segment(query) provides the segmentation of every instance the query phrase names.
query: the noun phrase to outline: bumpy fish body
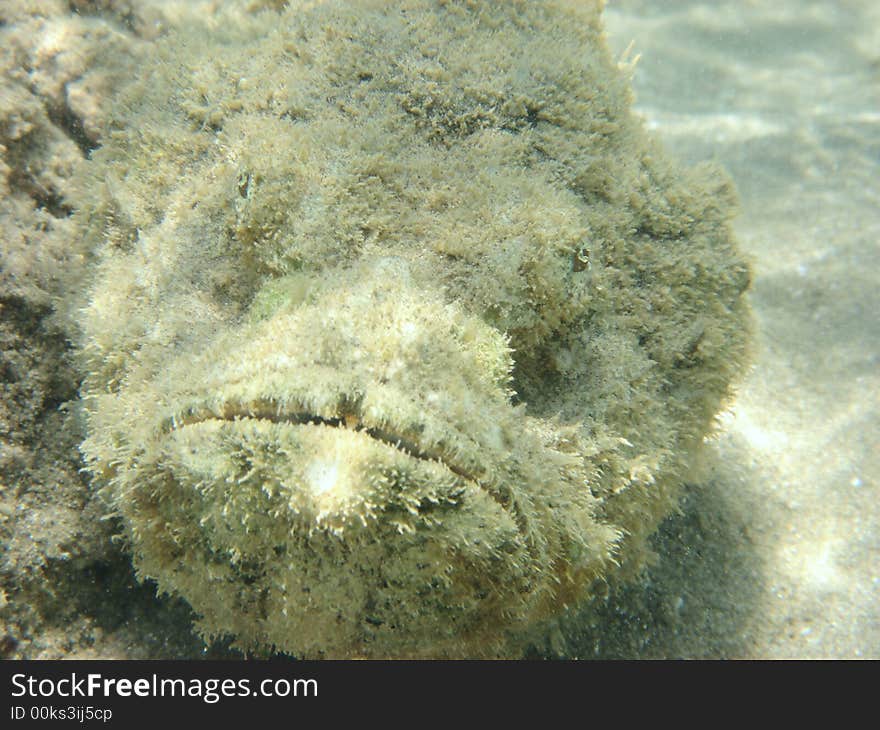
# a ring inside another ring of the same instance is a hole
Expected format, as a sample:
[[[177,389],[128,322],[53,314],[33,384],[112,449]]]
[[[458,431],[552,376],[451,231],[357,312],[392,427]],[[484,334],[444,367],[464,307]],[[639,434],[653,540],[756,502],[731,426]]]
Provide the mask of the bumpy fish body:
[[[89,468],[126,527],[139,574],[191,602],[205,636],[230,635],[244,648],[272,648],[301,656],[499,656],[517,653],[530,629],[589,597],[596,582],[640,566],[646,538],[675,504],[679,483],[743,364],[747,345],[749,273],[728,230],[733,194],[724,175],[709,168],[683,173],[668,163],[629,111],[628,77],[610,59],[601,35],[598,4],[555,2],[370,2],[295,3],[280,16],[260,15],[247,27],[202,38],[177,34],[123,97],[112,134],[90,163],[90,181],[77,214],[83,237],[94,252],[94,274],[82,316],[83,395],[90,433],[82,448]]]

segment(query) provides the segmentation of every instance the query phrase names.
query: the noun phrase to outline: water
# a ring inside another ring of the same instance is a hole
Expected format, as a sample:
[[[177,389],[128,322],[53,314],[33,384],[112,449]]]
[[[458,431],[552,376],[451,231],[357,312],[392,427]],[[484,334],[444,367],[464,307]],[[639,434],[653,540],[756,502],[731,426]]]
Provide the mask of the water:
[[[742,205],[735,225],[741,246],[752,258],[759,345],[754,365],[710,446],[708,477],[689,487],[680,514],[668,518],[653,541],[656,559],[639,581],[614,590],[602,607],[568,626],[568,641],[553,645],[557,654],[587,657],[880,657],[880,483],[880,248],[880,186],[880,6],[870,0],[841,2],[800,0],[711,2],[611,0],[604,16],[609,43],[616,54],[642,55],[633,76],[637,110],[670,151],[687,163],[716,159],[732,174]],[[155,0],[130,13],[122,9],[90,15],[100,3],[76,3],[80,16],[60,7],[33,17],[15,0],[1,9],[3,46],[17,51],[0,59],[0,107],[10,194],[0,206],[4,235],[2,319],[4,391],[0,498],[2,655],[38,657],[200,656],[202,644],[190,632],[191,615],[185,604],[154,599],[152,586],[135,587],[127,555],[109,549],[111,530],[79,475],[78,426],[58,405],[73,400],[75,376],[66,360],[64,322],[47,314],[67,245],[67,167],[97,145],[95,128],[104,112],[89,105],[103,82],[92,48],[151,42],[168,26],[192,22],[210,3]]]

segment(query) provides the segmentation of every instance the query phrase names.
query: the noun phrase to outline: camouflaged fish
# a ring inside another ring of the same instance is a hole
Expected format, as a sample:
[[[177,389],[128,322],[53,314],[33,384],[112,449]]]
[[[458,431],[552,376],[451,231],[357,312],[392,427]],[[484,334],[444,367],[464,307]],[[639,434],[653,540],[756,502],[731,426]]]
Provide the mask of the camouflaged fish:
[[[290,3],[286,10],[169,34],[120,96],[104,145],[87,165],[76,221],[92,262],[81,319],[87,439],[81,447],[95,484],[123,522],[138,574],[192,604],[204,637],[231,636],[242,649],[285,652],[302,657],[515,657],[537,629],[590,598],[607,579],[634,574],[647,554],[646,539],[676,503],[680,484],[747,356],[749,271],[729,230],[735,195],[726,176],[711,165],[685,171],[670,163],[631,112],[630,68],[613,62],[603,40],[599,2],[331,1]]]

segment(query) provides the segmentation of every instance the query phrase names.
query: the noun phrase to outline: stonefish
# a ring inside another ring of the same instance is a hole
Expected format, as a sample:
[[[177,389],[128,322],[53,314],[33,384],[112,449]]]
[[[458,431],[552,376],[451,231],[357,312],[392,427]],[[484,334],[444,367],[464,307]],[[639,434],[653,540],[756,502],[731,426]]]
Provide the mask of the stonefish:
[[[536,631],[589,598],[609,579],[635,574],[648,551],[646,539],[671,509],[716,413],[724,404],[748,354],[748,268],[731,235],[733,186],[716,167],[679,170],[647,136],[631,108],[630,69],[613,61],[603,39],[600,2],[455,0],[327,1],[256,13],[237,23],[175,32],[163,40],[120,95],[104,144],[86,165],[76,218],[92,271],[80,315],[86,466],[124,528],[138,575],[192,604],[204,637],[231,636],[241,648],[311,657],[514,657]]]

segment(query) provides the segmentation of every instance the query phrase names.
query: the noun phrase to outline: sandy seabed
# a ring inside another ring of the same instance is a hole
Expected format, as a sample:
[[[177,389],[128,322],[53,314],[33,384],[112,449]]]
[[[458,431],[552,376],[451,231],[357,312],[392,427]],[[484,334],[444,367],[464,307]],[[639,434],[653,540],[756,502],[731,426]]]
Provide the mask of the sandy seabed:
[[[688,164],[712,158],[727,167],[741,192],[738,238],[753,262],[758,336],[755,363],[711,448],[710,478],[689,488],[679,514],[667,519],[655,539],[657,559],[636,583],[614,590],[600,611],[577,625],[562,652],[576,657],[880,657],[880,182],[880,6],[872,0],[720,0],[610,0],[605,16],[610,45],[623,58],[641,54],[634,78],[638,110],[671,151]],[[0,382],[0,654],[12,658],[123,658],[221,656],[225,647],[202,648],[185,604],[155,597],[151,586],[139,586],[81,476],[75,422],[65,405],[77,392],[62,325],[52,314],[59,269],[65,267],[70,223],[64,194],[76,162],[100,143],[104,101],[115,80],[97,59],[105,52],[147,46],[169,26],[209,17],[215,2],[10,0],[0,10]]]

